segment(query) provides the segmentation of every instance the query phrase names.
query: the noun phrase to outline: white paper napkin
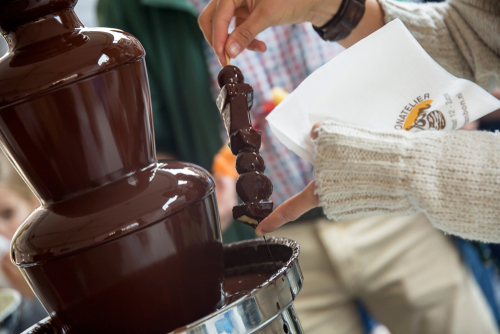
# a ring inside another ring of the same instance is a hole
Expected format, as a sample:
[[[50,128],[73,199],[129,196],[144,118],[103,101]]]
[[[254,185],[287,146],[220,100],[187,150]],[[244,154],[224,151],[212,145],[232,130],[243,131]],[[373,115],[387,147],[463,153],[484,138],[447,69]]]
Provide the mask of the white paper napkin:
[[[454,77],[434,61],[418,43],[400,20],[394,20],[339,55],[313,73],[268,116],[267,120],[273,132],[284,145],[313,164],[315,146],[310,138],[310,131],[315,123],[331,119],[347,124],[368,128],[387,130],[393,129],[414,131],[425,130],[455,130],[495,110],[500,108],[500,101],[477,85],[467,80]]]

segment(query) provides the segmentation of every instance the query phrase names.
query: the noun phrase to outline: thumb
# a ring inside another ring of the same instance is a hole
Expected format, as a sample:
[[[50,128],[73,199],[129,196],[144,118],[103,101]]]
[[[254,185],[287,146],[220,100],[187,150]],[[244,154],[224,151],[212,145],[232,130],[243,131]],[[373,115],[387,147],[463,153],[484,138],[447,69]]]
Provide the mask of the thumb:
[[[277,229],[288,222],[296,220],[303,214],[319,205],[319,197],[314,193],[315,189],[315,183],[313,181],[301,192],[293,197],[286,201],[272,212],[272,213],[257,226],[256,231],[256,235],[262,236]]]
[[[242,52],[255,39],[258,34],[271,25],[266,18],[266,16],[261,14],[259,10],[254,10],[250,15],[245,21],[235,28],[228,38],[226,43],[225,50],[229,57],[234,58]]]

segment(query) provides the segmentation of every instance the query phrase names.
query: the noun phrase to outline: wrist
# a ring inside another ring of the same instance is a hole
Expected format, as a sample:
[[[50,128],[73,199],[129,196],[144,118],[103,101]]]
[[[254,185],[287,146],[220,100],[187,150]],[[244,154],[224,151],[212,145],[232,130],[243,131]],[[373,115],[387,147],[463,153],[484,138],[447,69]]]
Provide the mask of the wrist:
[[[306,21],[311,23],[316,26],[320,27],[327,23],[338,11],[343,0],[318,0],[312,7],[309,12],[308,16],[306,17]]]
[[[348,48],[362,39],[366,37],[377,30],[381,28],[385,25],[384,14],[381,6],[377,0],[366,0],[365,5],[365,12],[360,22],[359,23],[346,38],[338,41],[339,44],[346,48]]]

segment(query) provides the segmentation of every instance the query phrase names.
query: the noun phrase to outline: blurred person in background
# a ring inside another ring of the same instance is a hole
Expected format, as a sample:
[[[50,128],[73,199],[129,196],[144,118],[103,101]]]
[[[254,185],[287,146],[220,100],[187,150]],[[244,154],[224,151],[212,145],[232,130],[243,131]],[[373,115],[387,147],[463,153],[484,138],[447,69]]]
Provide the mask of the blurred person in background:
[[[28,215],[39,206],[39,202],[2,152],[0,152],[0,257],[0,288],[12,288],[18,290],[23,296],[21,320],[13,333],[19,333],[46,317],[48,315],[34,295],[18,268],[11,262],[10,253],[10,243],[16,231]]]

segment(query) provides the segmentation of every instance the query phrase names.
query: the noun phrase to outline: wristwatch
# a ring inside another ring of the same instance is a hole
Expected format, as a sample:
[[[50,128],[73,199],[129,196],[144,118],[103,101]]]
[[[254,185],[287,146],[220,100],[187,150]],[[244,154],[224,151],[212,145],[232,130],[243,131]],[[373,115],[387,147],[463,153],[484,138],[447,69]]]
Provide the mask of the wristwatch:
[[[326,41],[337,41],[346,38],[358,24],[364,15],[365,9],[365,0],[343,0],[338,11],[331,20],[321,27],[317,27],[313,25],[314,30],[320,35],[320,37]]]

